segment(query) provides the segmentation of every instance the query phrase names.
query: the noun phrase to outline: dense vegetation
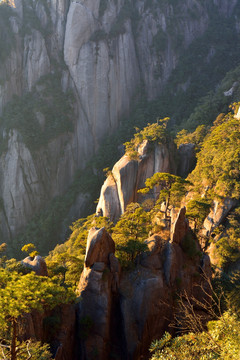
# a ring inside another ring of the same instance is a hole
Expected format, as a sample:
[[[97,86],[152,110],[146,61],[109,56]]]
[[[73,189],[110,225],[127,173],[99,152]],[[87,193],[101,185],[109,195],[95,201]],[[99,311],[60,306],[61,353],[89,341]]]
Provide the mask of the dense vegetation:
[[[184,360],[188,359],[197,360],[211,360],[215,359],[228,360],[238,360],[240,353],[240,339],[239,330],[240,320],[236,315],[230,311],[226,312],[217,320],[209,322],[207,331],[199,333],[189,333],[178,337],[172,338],[170,334],[166,332],[161,340],[154,342],[151,346],[150,351],[155,354],[152,355],[151,360]]]
[[[16,261],[15,259],[7,260],[6,256],[2,255],[0,259],[0,305],[1,309],[0,314],[0,345],[3,359],[16,360],[25,360],[29,359],[38,360],[40,359],[45,360],[51,359],[51,355],[49,345],[43,344],[32,339],[24,341],[20,336],[22,327],[18,324],[24,324],[24,318],[34,310],[42,313],[43,319],[49,317],[49,311],[54,309],[59,305],[74,302],[76,297],[73,290],[62,283],[62,279],[59,277],[38,276]],[[2,254],[5,250],[5,243],[0,248]]]
[[[240,309],[239,294],[240,274],[238,270],[229,276],[225,273],[217,274],[212,282],[209,279],[208,283],[211,290],[207,297],[204,301],[197,301],[193,296],[189,298],[185,293],[179,294],[178,301],[180,308],[182,311],[180,318],[175,316],[175,320],[171,326],[177,330],[177,336],[173,337],[167,331],[160,340],[153,341],[150,348],[152,355],[151,360],[161,360],[166,359],[183,360],[187,359],[200,360],[216,359],[223,360],[227,359],[235,360],[239,359],[240,351],[240,339],[238,330],[240,322],[239,313]],[[194,310],[194,303],[197,304],[198,311]],[[206,317],[203,322],[202,313]]]
[[[167,40],[169,35],[173,47],[179,52],[179,60],[161,96],[152,102],[147,101],[144,87],[140,88],[129,117],[121,120],[121,125],[117,132],[105,138],[97,153],[88,163],[85,169],[76,174],[75,181],[64,195],[56,198],[34,217],[22,234],[12,240],[10,251],[19,257],[19,246],[33,241],[40,253],[44,255],[60,241],[60,229],[67,228],[69,210],[79,193],[87,194],[92,204],[87,207],[86,215],[95,210],[92,199],[96,199],[104,178],[102,169],[113,165],[119,156],[117,146],[125,142],[125,151],[130,158],[139,160],[137,150],[143,140],[148,140],[150,145],[156,142],[163,144],[175,140],[175,144],[195,143],[197,152],[197,166],[187,181],[171,174],[158,173],[146,182],[146,188],[141,192],[149,194],[154,188],[154,196],[140,204],[130,204],[115,226],[106,218],[91,215],[73,223],[68,241],[52,250],[46,259],[51,277],[43,278],[27,273],[16,260],[1,257],[0,280],[1,285],[0,294],[0,336],[5,358],[17,359],[36,359],[48,360],[51,356],[48,346],[37,343],[18,342],[16,322],[20,320],[23,313],[30,313],[33,309],[43,312],[65,302],[71,302],[75,297],[71,288],[76,287],[83,264],[88,231],[92,226],[105,227],[111,233],[116,245],[116,253],[125,271],[135,266],[140,255],[149,249],[144,241],[151,232],[163,235],[171,207],[178,207],[189,189],[192,195],[187,201],[187,216],[193,224],[194,237],[184,239],[183,248],[190,257],[201,256],[195,247],[194,236],[199,236],[203,222],[210,210],[213,200],[223,202],[226,197],[239,200],[240,194],[240,159],[239,155],[240,141],[240,122],[230,113],[226,115],[230,103],[239,100],[240,92],[239,82],[240,68],[238,64],[239,46],[239,35],[236,31],[234,18],[222,18],[209,1],[210,24],[207,32],[193,42],[187,50],[183,48],[183,38],[178,35],[178,22],[175,17],[181,4],[179,0],[161,1],[161,6],[173,5],[173,13],[167,20],[168,35],[161,28],[153,38],[152,50],[161,58],[161,53],[167,50]],[[14,128],[18,130],[24,142],[33,153],[59,135],[73,130],[72,94],[62,92],[60,75],[56,72],[40,80],[30,93],[25,94],[22,98],[14,97],[11,103],[7,105],[0,120],[1,138],[1,152],[5,151],[8,139],[6,134]],[[239,280],[224,293],[231,294],[231,309],[227,311],[225,306],[221,315],[213,319],[204,331],[192,332],[173,338],[168,334],[152,345],[153,360],[168,359],[239,359],[239,295]],[[215,230],[210,240],[215,246],[215,251],[223,276],[234,268],[234,264],[240,259],[240,211],[238,205]],[[107,40],[112,42],[120,34],[124,34],[126,19],[131,18],[135,37],[137,38],[138,19],[134,10],[134,2],[126,1],[108,35],[104,31],[93,34],[91,41]],[[15,43],[10,20],[12,10],[5,2],[0,4],[0,62],[5,61]],[[24,1],[25,11],[23,33],[27,34],[33,27],[47,36],[50,29],[43,29],[31,6]],[[100,0],[100,17],[104,16],[107,6],[107,0]],[[144,3],[145,9],[153,9],[157,2],[149,0]],[[171,116],[171,122],[166,117],[139,131],[145,124],[165,116]],[[162,73],[161,66],[157,64],[155,74],[157,80]],[[228,278],[224,283],[228,289],[231,282]],[[191,7],[189,16],[197,16]],[[1,73],[0,85],[6,80]],[[134,127],[137,131],[134,136]]]
[[[130,141],[125,143],[125,151],[128,156],[132,159],[138,159],[139,155],[137,150],[144,140],[148,141],[148,145],[153,145],[155,143],[161,144],[165,144],[170,141],[170,137],[167,128],[167,124],[169,120],[169,118],[163,118],[165,119],[160,119],[155,123],[151,124],[149,123],[144,129],[140,130],[139,128],[135,127],[136,132],[133,137]],[[151,148],[150,146],[149,150],[150,152]]]
[[[157,8],[162,9],[170,5],[174,8],[167,18],[167,31],[159,30],[153,40],[152,50],[160,54],[166,50],[166,32],[179,53],[179,60],[175,69],[168,81],[161,96],[157,99],[149,103],[146,97],[144,86],[140,87],[136,96],[136,100],[129,117],[121,120],[121,125],[117,132],[107,137],[95,156],[88,163],[85,170],[77,173],[73,184],[65,194],[54,199],[39,213],[34,216],[24,232],[12,240],[13,253],[17,256],[18,243],[24,244],[30,242],[32,237],[43,253],[53,248],[60,238],[69,234],[66,230],[70,222],[68,215],[71,207],[79,193],[88,193],[88,200],[85,216],[94,211],[94,201],[98,195],[100,187],[104,179],[102,168],[111,167],[119,156],[118,146],[127,141],[133,136],[135,126],[141,128],[150,121],[155,121],[158,117],[171,116],[170,127],[177,126],[174,132],[183,127],[189,132],[200,126],[191,140],[200,144],[209,127],[202,128],[201,124],[211,125],[219,112],[226,112],[230,102],[237,99],[239,95],[239,85],[237,81],[240,75],[240,69],[237,62],[239,50],[238,34],[235,28],[235,21],[234,17],[225,18],[216,11],[216,7],[210,1],[207,9],[210,21],[208,31],[194,41],[188,49],[183,48],[182,41],[178,36],[178,29],[181,25],[181,18],[177,16],[182,4],[178,1],[165,1],[157,2],[149,0],[144,2],[144,8],[154,14]],[[65,94],[60,91],[60,80],[56,71],[61,64],[55,64],[53,59],[52,65],[56,74],[42,80],[43,90],[35,91],[36,89],[22,99],[16,98],[6,109],[1,120],[1,128],[8,130],[14,127],[19,130],[24,141],[31,150],[37,149],[61,133],[72,130],[72,94]],[[98,33],[101,39],[91,39],[97,41],[105,38],[112,39],[125,31],[125,21],[131,17],[134,35],[137,39],[140,24],[134,2],[125,1],[122,10],[119,14],[117,22],[113,24],[109,34]],[[31,27],[41,31],[44,37],[47,37],[49,29],[43,29],[33,10],[37,5],[33,2],[28,3],[24,0],[25,14],[23,33],[28,33]],[[7,36],[14,38],[10,25],[9,16],[4,11],[11,11],[5,4],[1,4],[4,21],[4,28],[9,30]],[[100,17],[103,17],[107,7],[107,0],[100,0]],[[7,136],[1,138],[0,150],[5,151],[7,143]],[[196,12],[193,5],[189,10],[189,16],[194,19]],[[45,1],[41,1],[48,17],[49,15]],[[233,87],[234,91],[226,97],[224,93]],[[129,153],[134,157],[136,153],[130,149]],[[181,142],[187,141],[186,137],[181,136]],[[158,64],[156,70],[156,75],[160,70]],[[237,12],[240,5],[236,5]],[[64,229],[60,235],[60,229]],[[4,37],[4,47],[6,42]],[[232,70],[226,75],[227,71]]]
[[[200,153],[198,154],[197,165],[195,169],[189,177],[190,181],[194,182],[195,189],[201,192],[207,192],[212,193],[211,196],[217,196],[221,198],[228,197],[239,199],[240,195],[240,187],[239,183],[240,177],[240,158],[239,154],[240,140],[240,122],[231,113],[221,119],[220,123],[216,122],[212,128],[210,134],[205,139]]]
[[[72,301],[71,287],[76,287],[83,266],[86,242],[88,231],[92,226],[104,227],[111,233],[116,245],[116,254],[120,261],[123,268],[128,270],[136,266],[139,256],[149,249],[144,241],[150,233],[156,233],[166,237],[166,223],[169,207],[179,207],[189,187],[194,194],[204,190],[199,179],[202,174],[195,176],[197,171],[208,173],[204,166],[205,162],[213,168],[212,177],[207,177],[210,195],[205,198],[196,197],[190,200],[187,205],[187,216],[195,223],[194,230],[197,235],[210,208],[212,199],[217,195],[219,199],[225,195],[218,193],[217,181],[223,177],[228,185],[227,175],[233,178],[233,185],[229,191],[228,196],[235,196],[237,187],[236,175],[239,164],[237,154],[239,147],[239,121],[230,114],[217,119],[207,136],[205,128],[201,127],[192,133],[182,132],[177,136],[177,144],[195,140],[199,148],[198,161],[202,161],[202,168],[197,166],[190,178],[190,182],[172,174],[158,173],[146,181],[146,188],[141,190],[145,195],[155,187],[153,200],[147,199],[141,204],[130,204],[115,226],[106,218],[91,215],[84,219],[80,219],[73,224],[71,228],[72,233],[67,242],[56,247],[46,258],[50,276],[49,280],[40,278],[41,287],[35,275],[23,273],[21,267],[15,260],[7,261],[3,257],[2,264],[2,302],[6,300],[6,293],[12,292],[12,299],[20,299],[18,293],[4,285],[4,278],[8,279],[9,287],[13,278],[14,282],[18,280],[33,290],[39,285],[39,293],[42,299],[41,288],[47,297],[46,306],[51,308],[57,304],[58,294],[55,298],[55,302],[51,303],[51,287],[59,294],[62,303],[66,289],[66,301]],[[181,346],[183,358],[204,359],[207,348],[212,359],[234,358],[235,354],[239,348],[239,339],[237,334],[229,332],[230,325],[233,330],[239,325],[238,315],[234,312],[227,312],[209,324],[209,330],[198,334],[191,333],[172,339],[169,334],[152,345],[153,359],[172,358],[179,359],[178,353]],[[218,248],[223,260],[222,265],[239,259],[239,212],[237,208],[228,218]],[[137,148],[143,140],[147,140],[151,143],[158,142],[164,143],[170,136],[166,126],[167,120],[163,120],[137,131],[127,148],[127,152]],[[184,251],[193,259],[202,255],[196,247],[194,239],[187,238],[182,245]],[[32,297],[31,291],[29,297],[20,303],[28,312],[35,308],[42,311],[38,297]],[[31,350],[33,354],[44,354],[42,359],[49,359],[50,355],[46,346],[32,344]],[[14,330],[6,329],[5,338],[12,342]],[[28,353],[28,343],[22,343],[18,349],[23,349],[23,353]],[[33,248],[31,244],[22,249],[31,252],[31,257],[37,253],[32,253]],[[2,319],[3,324],[11,309],[7,307]],[[218,159],[218,153],[222,156],[221,161],[224,166],[219,166]],[[28,240],[33,240],[33,234],[30,230]],[[238,282],[232,289],[237,290]],[[40,226],[39,235],[44,230]],[[222,341],[223,335],[227,345]],[[235,170],[232,174],[228,169]],[[56,207],[55,214],[59,212]],[[165,207],[160,206],[165,202]]]

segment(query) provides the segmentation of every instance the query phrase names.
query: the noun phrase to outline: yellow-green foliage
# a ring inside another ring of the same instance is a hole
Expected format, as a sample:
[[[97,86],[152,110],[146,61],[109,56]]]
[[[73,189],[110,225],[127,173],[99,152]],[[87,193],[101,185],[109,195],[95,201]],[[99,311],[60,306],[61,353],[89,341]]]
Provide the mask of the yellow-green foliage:
[[[152,343],[150,350],[153,354],[150,360],[209,360],[213,359],[226,360],[239,360],[240,356],[240,333],[239,331],[240,321],[237,315],[229,311],[224,313],[220,319],[216,321],[212,321],[208,323],[208,330],[197,334],[191,333],[174,338],[173,339],[169,333],[165,333],[162,339]]]
[[[89,229],[93,227],[104,227],[110,232],[113,225],[106,217],[97,217],[93,214],[86,218],[80,219],[73,223],[71,227],[72,233],[67,241],[63,244],[57,245],[53,251],[51,251],[46,259],[47,265],[49,269],[51,275],[57,275],[61,277],[63,282],[70,285],[76,286],[79,280],[81,272],[83,268],[86,246],[88,234]]]
[[[147,250],[147,246],[144,242],[145,239],[147,239],[150,228],[150,214],[144,211],[144,209],[137,203],[132,203],[127,206],[125,213],[121,217],[117,224],[113,229],[112,237],[116,244],[116,255],[120,260],[123,266],[127,267],[132,264],[138,255],[142,252]]]
[[[26,342],[20,343],[17,341],[19,334],[19,328],[17,325],[23,315],[30,312],[35,309],[41,312],[48,309],[52,309],[60,304],[67,303],[74,301],[76,296],[72,290],[61,285],[58,278],[51,278],[40,276],[38,276],[32,272],[25,275],[6,269],[0,268],[0,309],[0,343],[5,345],[1,347],[4,354],[4,359],[29,359],[29,352],[31,353],[33,349],[30,342],[27,344]],[[35,343],[34,348],[35,355],[30,357],[34,359],[49,359],[50,355],[46,346],[42,348]],[[19,345],[25,355],[17,356],[19,349]],[[11,357],[7,357],[9,353],[11,353]],[[41,352],[44,357],[41,357]]]
[[[158,195],[156,204],[161,205],[164,201],[166,209],[165,212],[166,215],[169,205],[177,206],[176,207],[180,205],[181,200],[187,191],[187,186],[190,185],[190,182],[178,176],[173,175],[168,173],[164,173],[156,172],[152,177],[147,179],[145,183],[146,187],[137,191],[146,195],[149,191],[155,188],[155,198],[157,194]],[[158,186],[158,194],[156,189]]]
[[[224,226],[221,226],[217,232],[219,232],[220,238],[219,237],[215,245],[215,254],[219,261],[219,266],[223,268],[227,268],[230,264],[240,259],[240,226],[239,228],[240,220],[240,206],[231,212],[228,216]]]
[[[191,132],[191,133],[184,129],[177,133],[176,137],[175,142],[178,147],[182,144],[190,143],[194,143],[196,145],[197,149],[200,148],[201,145],[209,129],[210,128],[204,125],[199,125],[194,132]]]
[[[136,130],[137,131],[134,135],[134,138],[124,144],[125,145],[126,153],[131,159],[137,159],[138,157],[137,147],[141,144],[143,140],[147,140],[151,143],[158,142],[156,143],[162,144],[166,143],[168,137],[167,128],[167,124],[169,120],[169,118],[163,118],[165,119],[158,120],[156,123],[150,124],[142,130],[140,131],[137,127]]]
[[[228,197],[239,199],[240,195],[240,155],[239,151],[240,145],[240,121],[234,118],[232,114],[228,114],[225,118],[223,123],[213,127],[211,133],[205,138],[202,149],[198,155],[198,159],[196,167],[189,177],[189,180],[193,183],[196,190],[203,193],[206,188],[214,191],[215,195],[222,197]]]
[[[195,231],[200,229],[203,222],[208,214],[210,210],[211,204],[211,202],[206,200],[199,197],[197,197],[193,200],[188,201],[187,206],[187,211],[186,215],[188,219],[191,219],[194,223],[194,233]]]
[[[36,251],[35,245],[33,243],[29,243],[29,244],[24,245],[21,249],[22,252],[26,252],[30,257],[34,257],[38,255],[39,253],[40,252]]]

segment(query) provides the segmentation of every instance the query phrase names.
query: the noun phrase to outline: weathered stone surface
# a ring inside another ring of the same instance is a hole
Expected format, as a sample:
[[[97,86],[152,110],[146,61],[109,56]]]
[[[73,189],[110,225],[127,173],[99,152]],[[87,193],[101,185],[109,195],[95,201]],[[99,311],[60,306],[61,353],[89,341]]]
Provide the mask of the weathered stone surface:
[[[77,315],[78,317],[78,333],[80,334],[81,348],[80,352],[83,359],[90,359],[93,349],[98,355],[98,359],[103,360],[108,359],[112,334],[111,328],[113,312],[113,307],[115,302],[114,298],[118,291],[120,279],[120,265],[114,254],[115,250],[115,244],[104,228],[100,229],[94,228],[90,230],[87,245],[84,270],[81,275],[78,287],[78,293],[81,299],[78,305]],[[91,323],[88,335],[84,335],[86,318]]]
[[[167,284],[173,286],[176,278],[180,277],[181,273],[180,272],[182,268],[183,264],[183,254],[182,250],[178,244],[169,242],[166,247],[164,253],[165,262],[164,263],[164,274],[166,281]]]
[[[78,63],[79,50],[84,44],[88,41],[95,28],[93,13],[91,11],[87,6],[84,6],[81,2],[77,2],[73,1],[75,2],[71,2],[67,17],[66,30],[65,36],[64,55],[66,63],[70,69]]]
[[[52,196],[56,196],[64,192],[71,182],[72,177],[76,170],[76,161],[69,161],[69,158],[76,160],[73,149],[69,141],[73,137],[69,133],[59,137],[33,155],[22,141],[21,136],[17,130],[10,131],[8,142],[8,151],[2,154],[0,158],[0,185],[2,201],[2,206],[0,210],[1,227],[4,238],[7,239],[14,236],[23,229],[27,222]],[[75,214],[80,215],[79,209],[83,209],[88,195],[79,194],[79,200],[81,196],[82,201],[78,201],[78,208],[75,210]],[[74,214],[69,214],[72,221],[76,219]],[[58,157],[63,149],[63,153],[61,158]]]
[[[158,269],[158,270],[162,268],[163,264],[161,258],[162,257],[158,254],[143,254],[140,262],[143,267],[151,269]]]
[[[121,214],[123,214],[126,209],[126,207],[129,203],[134,201],[135,190],[138,168],[138,162],[134,160],[129,160],[128,156],[124,155],[113,167],[112,173],[117,185],[119,201],[120,201]]]
[[[155,254],[161,252],[163,246],[163,242],[160,236],[155,234],[146,240],[145,241],[145,242],[147,245],[150,252]]]
[[[85,332],[84,325],[84,320],[89,319],[91,326],[86,337],[82,336],[81,343],[82,359],[88,359],[93,349],[98,353],[98,359],[103,360],[108,358],[108,343],[110,339],[110,330],[112,298],[111,285],[112,275],[109,271],[104,278],[102,271],[101,273],[89,268],[85,268],[82,273],[78,289],[81,300],[78,306],[78,326],[80,335]]]
[[[209,214],[205,220],[203,224],[203,228],[202,231],[204,235],[210,235],[213,230],[223,221],[231,210],[237,205],[238,201],[238,200],[234,199],[226,198],[221,202],[214,200],[214,205]]]
[[[168,292],[164,285],[164,280],[161,272],[154,274],[148,269],[138,268],[122,279],[120,287],[121,300],[120,304],[123,324],[123,330],[127,355],[126,358],[133,359],[139,359],[141,355],[145,358],[146,354],[146,343],[150,343],[153,336],[163,332],[166,321],[164,319],[164,313],[167,314],[166,308],[162,303],[163,298],[168,298]]]
[[[26,35],[24,39],[24,53],[26,53],[25,65],[24,68],[27,73],[25,77],[27,80],[27,87],[29,91],[30,91],[40,77],[50,72],[50,62],[47,51],[45,41],[41,33],[37,30],[33,30],[30,36]]]
[[[148,238],[145,242],[148,247],[149,251],[150,252],[146,252],[141,255],[140,264],[144,267],[152,269],[161,269],[163,266],[163,253],[164,253],[167,246],[168,242],[160,237],[159,235],[155,234]]]
[[[25,258],[26,259],[22,260],[22,265],[23,265],[28,268],[35,272],[37,275],[44,276],[48,276],[47,266],[45,260],[41,257],[42,256],[36,255],[33,260],[30,256]]]
[[[110,174],[107,178],[102,186],[99,201],[97,206],[96,213],[97,215],[109,217],[111,221],[116,222],[119,218],[121,215],[121,211],[117,185],[114,178]]]
[[[161,260],[164,264],[164,268],[154,268],[138,266],[134,271],[122,275],[119,289],[121,296],[120,306],[122,316],[125,345],[127,352],[126,358],[133,359],[148,358],[149,355],[148,350],[153,339],[160,338],[166,329],[173,316],[173,305],[174,299],[172,295],[178,290],[184,289],[190,297],[193,294],[198,296],[200,300],[203,293],[194,291],[196,285],[205,284],[205,280],[201,276],[200,259],[190,260],[184,253],[180,246],[174,243],[168,243],[168,251],[162,253]],[[211,272],[210,264],[206,261],[204,267],[207,273]],[[196,286],[197,290],[200,287]],[[179,310],[175,309],[176,313]]]
[[[79,333],[84,332],[84,324],[86,320],[91,321],[91,330],[86,338],[81,338],[82,359],[88,359],[93,349],[98,353],[98,359],[107,359],[112,348],[120,358],[136,360],[149,357],[148,349],[153,339],[160,338],[173,318],[174,293],[183,288],[189,296],[193,295],[200,299],[205,295],[200,286],[194,285],[202,285],[204,289],[208,291],[207,282],[201,275],[211,276],[211,268],[208,256],[204,256],[202,263],[198,257],[191,260],[178,243],[165,240],[170,238],[170,232],[167,228],[161,232],[162,236],[155,234],[145,241],[150,249],[139,258],[138,263],[132,271],[122,271],[120,277],[120,266],[114,254],[107,249],[108,261],[104,263],[95,262],[91,268],[84,267],[79,283],[78,290],[81,300],[78,306],[78,321]],[[98,244],[94,241],[92,244],[98,248]]]
[[[172,5],[159,3],[153,11],[142,1],[134,2],[136,15],[140,20],[138,24],[125,15],[123,19],[122,30],[113,32],[114,26],[124,14],[124,0],[107,0],[104,14],[99,0],[54,0],[46,2],[35,1],[23,6],[22,0],[14,0],[15,6],[14,13],[10,20],[13,34],[16,42],[6,61],[0,64],[0,115],[5,105],[16,95],[21,96],[31,89],[43,75],[54,74],[60,77],[64,93],[71,89],[74,99],[74,133],[59,136],[42,150],[34,153],[34,159],[29,159],[29,154],[21,156],[23,169],[30,167],[32,172],[37,171],[33,181],[22,186],[18,196],[14,196],[15,190],[7,170],[11,166],[5,162],[11,159],[12,145],[10,140],[6,153],[1,155],[1,163],[5,164],[1,170],[0,189],[4,188],[3,202],[7,215],[1,214],[1,230],[6,241],[20,232],[33,215],[52,198],[63,193],[72,181],[76,170],[84,168],[86,162],[97,150],[106,133],[111,133],[119,124],[121,117],[127,115],[135,95],[142,83],[148,98],[153,99],[160,94],[177,63],[180,53],[170,40],[160,56],[153,44],[159,31],[163,31],[169,39],[167,22],[174,10]],[[179,35],[183,40],[182,48],[187,48],[192,41],[205,32],[208,25],[208,12],[204,2],[184,0],[181,10],[181,19],[178,25]],[[151,173],[150,168],[154,167],[154,171],[169,171],[164,147],[156,151],[157,158],[141,165],[147,176]],[[216,0],[216,12],[219,8],[223,16],[230,16],[237,1]],[[124,196],[119,199],[121,210],[126,206],[128,199]],[[20,172],[18,164],[14,160],[15,167],[11,172],[16,174]],[[139,150],[143,158],[147,153],[147,146]],[[191,9],[198,14],[194,19],[188,15]],[[143,183],[145,175],[139,175],[139,185]],[[31,19],[36,19],[37,26],[31,26]],[[31,16],[23,16],[26,9]],[[11,192],[14,200],[14,207],[12,205]],[[28,149],[32,158],[32,150]]]
[[[115,244],[111,237],[104,228],[99,229],[97,228],[92,228],[89,232],[87,243],[85,259],[85,266],[87,267],[91,267],[94,263],[98,262],[102,262],[106,264],[110,263],[109,262],[109,254],[115,252]]]
[[[189,231],[190,230],[189,227],[188,221],[185,216],[186,212],[186,208],[184,207],[180,209],[176,219],[171,225],[171,242],[178,244],[181,244],[182,241]]]
[[[95,262],[92,267],[92,268],[94,271],[103,272],[106,267],[106,264],[103,262]]]
[[[145,141],[137,148],[140,155],[138,160],[132,160],[125,154],[114,166],[112,170],[112,174],[108,176],[107,180],[103,184],[96,212],[97,214],[109,217],[112,221],[116,222],[119,218],[121,214],[123,214],[128,204],[135,201],[142,202],[145,197],[137,192],[139,189],[144,187],[146,179],[152,176],[156,172],[175,172],[175,163],[172,157],[174,150],[171,143],[168,146],[164,145],[155,144],[152,150],[150,151],[148,142]]]

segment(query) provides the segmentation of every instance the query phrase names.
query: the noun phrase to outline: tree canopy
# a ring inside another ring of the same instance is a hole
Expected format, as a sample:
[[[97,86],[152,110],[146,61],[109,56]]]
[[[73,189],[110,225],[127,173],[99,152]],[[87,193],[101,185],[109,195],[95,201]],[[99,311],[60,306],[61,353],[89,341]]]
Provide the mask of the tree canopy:
[[[208,324],[208,330],[197,334],[193,333],[186,334],[178,337],[173,338],[169,333],[165,333],[161,340],[158,340],[152,343],[150,350],[153,354],[150,360],[184,360],[188,359],[195,360],[238,360],[240,355],[240,337],[239,328],[240,322],[237,315],[229,311],[224,313],[220,319],[215,321],[210,321]]]
[[[25,314],[29,313],[33,310],[37,310],[41,312],[48,309],[52,309],[57,305],[70,302],[75,299],[75,295],[73,291],[60,285],[58,278],[51,278],[38,276],[33,273],[29,273],[25,275],[20,274],[14,271],[12,272],[7,269],[0,268],[0,339],[1,339],[0,346],[6,359],[14,360],[19,359],[18,354],[24,352],[27,354],[31,353],[31,348],[27,342],[25,348],[17,342],[18,334],[18,328],[17,323]],[[8,352],[11,355],[8,357]]]
[[[189,175],[188,179],[193,183],[196,190],[203,192],[207,189],[213,190],[214,194],[223,197],[229,197],[239,199],[240,195],[240,154],[239,150],[240,146],[240,121],[231,114],[229,114],[224,118],[224,122],[213,127],[211,132],[205,139],[201,150],[198,155],[197,165],[193,172]]]
[[[137,256],[143,251],[147,250],[147,246],[143,241],[148,237],[148,233],[150,229],[150,214],[145,211],[138,203],[130,203],[127,207],[125,212],[120,219],[116,225],[113,229],[112,237],[116,244],[116,253],[123,265],[127,266],[129,263],[133,263]]]
[[[147,179],[145,183],[146,187],[138,191],[141,193],[146,194],[150,192],[150,190],[154,189],[154,197],[157,198],[157,201],[160,205],[163,201],[165,204],[165,209],[164,214],[166,218],[167,212],[170,205],[178,206],[182,198],[185,194],[187,190],[186,187],[191,183],[178,176],[167,173],[163,173],[157,172],[152,177]]]

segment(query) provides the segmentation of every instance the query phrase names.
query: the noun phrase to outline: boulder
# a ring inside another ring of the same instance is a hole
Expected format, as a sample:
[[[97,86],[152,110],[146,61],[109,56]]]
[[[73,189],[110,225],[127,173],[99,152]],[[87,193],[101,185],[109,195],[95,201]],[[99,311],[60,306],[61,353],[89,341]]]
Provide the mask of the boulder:
[[[109,217],[111,221],[116,222],[119,218],[121,215],[121,211],[119,198],[117,185],[113,176],[109,175],[102,186],[99,200],[96,211],[96,214],[100,216],[104,216]]]
[[[43,276],[48,276],[47,266],[45,260],[40,256],[38,255],[33,258],[29,256],[22,260],[22,262],[21,262],[23,266],[33,271],[38,275]]]
[[[87,241],[85,260],[85,265],[86,267],[90,267],[95,263],[102,263],[109,264],[109,254],[115,252],[115,244],[111,237],[108,233],[104,228],[99,229],[94,227],[94,228],[90,229]]]

